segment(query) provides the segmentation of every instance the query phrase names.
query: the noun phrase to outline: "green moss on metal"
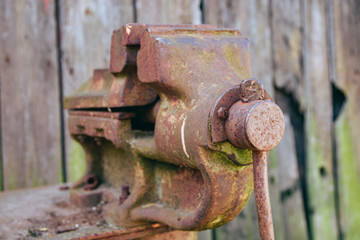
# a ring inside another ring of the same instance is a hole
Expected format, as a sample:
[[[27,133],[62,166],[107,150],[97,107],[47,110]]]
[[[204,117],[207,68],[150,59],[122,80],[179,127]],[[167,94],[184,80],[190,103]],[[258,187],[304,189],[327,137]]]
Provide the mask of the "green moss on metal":
[[[227,44],[222,47],[222,50],[226,59],[229,64],[229,67],[235,72],[239,73],[241,76],[248,77],[248,70],[246,64],[245,67],[243,62],[242,62],[238,51],[235,51],[233,45]],[[242,56],[242,58],[246,58],[246,56]]]
[[[219,215],[219,216],[207,225],[211,228],[216,228],[223,225],[228,222],[229,222],[229,220],[226,216],[226,214],[222,214],[224,215]]]
[[[208,64],[212,62],[214,60],[214,56],[215,52],[213,51],[201,51],[200,54],[201,52],[201,57],[200,57],[203,62]]]
[[[84,174],[86,167],[86,158],[85,153],[81,145],[75,141],[71,140],[70,156],[68,164],[68,180],[69,182],[73,182],[77,180]]]
[[[229,159],[227,155],[236,153],[236,156],[240,161],[249,162],[251,163],[252,159],[252,151],[245,149],[240,149],[232,146],[226,142],[218,143],[213,145],[211,150],[205,147],[199,147],[200,152],[202,152],[203,159],[212,159],[209,161],[207,161],[207,168],[213,173],[226,171],[229,175],[233,177],[239,174],[248,174],[243,171],[248,171],[248,169],[253,167],[251,165],[247,165],[243,166],[235,164],[234,162]],[[236,201],[240,198],[244,201],[238,207],[243,208],[248,200],[253,190],[253,184],[252,177],[248,178],[249,182],[243,182],[245,190],[240,196],[229,195],[227,201],[230,202]],[[214,228],[218,227],[230,221],[230,219],[227,212],[219,216],[207,225],[207,227]],[[233,209],[229,209],[229,211],[237,211]],[[237,187],[234,184],[233,187]],[[228,154],[225,154],[226,151]]]
[[[235,160],[242,165],[246,165],[252,163],[252,151],[247,149],[241,149],[236,147],[229,143],[230,142],[224,141],[226,142],[215,143],[212,145],[214,150],[220,151],[219,152],[214,154],[218,154],[218,157],[223,157],[223,155],[227,156],[227,158],[231,160]]]
[[[339,189],[340,211],[341,221],[345,239],[360,239],[360,228],[359,230],[360,222],[360,177],[357,164],[354,148],[355,148],[355,144],[360,144],[357,142],[352,142],[352,130],[350,124],[345,117],[338,119],[336,127],[336,132],[338,147],[338,155]]]

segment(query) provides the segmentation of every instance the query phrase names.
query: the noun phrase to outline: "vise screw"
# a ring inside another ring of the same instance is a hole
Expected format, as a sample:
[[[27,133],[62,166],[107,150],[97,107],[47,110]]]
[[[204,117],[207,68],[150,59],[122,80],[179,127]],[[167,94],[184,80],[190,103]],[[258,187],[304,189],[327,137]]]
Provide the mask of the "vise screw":
[[[267,176],[267,152],[277,146],[284,132],[284,118],[282,112],[267,93],[260,81],[252,78],[251,71],[249,40],[233,29],[221,29],[208,25],[161,25],[127,24],[112,34],[111,45],[110,68],[95,70],[92,78],[87,82],[72,96],[65,99],[65,107],[69,109],[69,128],[72,138],[79,142],[85,150],[87,166],[84,176],[71,189],[71,200],[78,205],[89,205],[104,201],[103,212],[105,219],[117,226],[127,228],[158,222],[176,229],[187,230],[199,230],[218,227],[235,218],[244,207],[254,188],[260,229],[261,239],[274,239]]]

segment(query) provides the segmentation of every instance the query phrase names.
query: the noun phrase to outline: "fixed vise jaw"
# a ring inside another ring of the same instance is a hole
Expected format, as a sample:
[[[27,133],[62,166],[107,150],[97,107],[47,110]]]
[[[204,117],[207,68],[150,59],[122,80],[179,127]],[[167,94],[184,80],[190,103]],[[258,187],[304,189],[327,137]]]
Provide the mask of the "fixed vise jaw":
[[[271,212],[267,190],[266,153],[278,144],[284,132],[284,119],[281,111],[265,91],[261,82],[251,77],[249,40],[242,36],[238,30],[222,29],[207,25],[160,25],[128,24],[112,34],[110,69],[95,70],[93,78],[83,85],[75,95],[65,100],[65,107],[69,109],[69,128],[72,137],[82,145],[86,153],[87,167],[85,175],[73,187],[70,198],[79,205],[91,205],[102,201],[106,220],[122,227],[131,227],[154,222],[160,222],[176,229],[197,230],[218,227],[228,222],[238,215],[247,202],[254,187],[254,178],[257,201],[261,206],[260,226],[267,230],[271,236]]]

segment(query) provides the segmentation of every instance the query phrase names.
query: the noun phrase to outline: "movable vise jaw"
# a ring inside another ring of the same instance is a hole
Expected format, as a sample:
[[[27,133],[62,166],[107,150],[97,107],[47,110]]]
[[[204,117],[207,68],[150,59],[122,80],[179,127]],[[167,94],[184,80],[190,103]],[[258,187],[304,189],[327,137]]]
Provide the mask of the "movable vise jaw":
[[[273,239],[272,219],[267,182],[267,152],[279,143],[284,131],[284,118],[282,112],[265,91],[261,82],[251,77],[249,40],[233,29],[221,29],[207,25],[160,25],[128,24],[112,34],[110,69],[95,70],[92,78],[73,95],[65,100],[65,107],[69,109],[69,128],[72,138],[79,142],[85,150],[87,164],[86,173],[71,189],[71,200],[79,205],[88,206],[103,201],[103,213],[107,221],[121,227],[131,227],[157,222],[182,230],[198,230],[218,227],[228,222],[238,215],[247,202],[254,187],[257,204],[261,236],[265,239]]]

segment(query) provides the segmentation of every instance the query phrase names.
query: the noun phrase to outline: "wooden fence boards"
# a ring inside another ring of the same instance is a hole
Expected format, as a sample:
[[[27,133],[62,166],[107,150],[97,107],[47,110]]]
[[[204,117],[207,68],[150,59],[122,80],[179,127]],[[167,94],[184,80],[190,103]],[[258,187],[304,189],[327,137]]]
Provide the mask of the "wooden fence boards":
[[[341,233],[343,239],[360,239],[360,175],[360,33],[359,28],[360,10],[360,3],[355,0],[350,0],[344,1],[334,0],[330,9],[333,17],[332,21],[334,26],[334,44],[333,49],[335,64],[335,74],[334,83],[346,94],[346,102],[335,124],[335,128],[338,175],[339,206]]]
[[[205,0],[204,5],[205,23],[215,25],[219,27],[224,27],[240,29],[241,33],[250,39],[252,55],[252,76],[258,78],[263,82],[266,89],[270,95],[274,96],[272,77],[273,72],[272,65],[272,59],[270,5],[270,1],[225,1]],[[242,236],[246,239],[260,239],[257,223],[255,201],[252,197],[243,213],[232,222],[216,230],[216,236],[220,239],[230,239],[238,236]],[[278,239],[283,239],[284,231],[282,221],[281,207],[279,195],[279,190],[277,184],[277,171],[276,167],[277,161],[274,154],[271,153],[269,163],[270,169],[269,174],[269,178],[274,180],[270,182],[271,201],[275,228],[275,234]],[[249,221],[253,227],[249,227]],[[237,227],[234,227],[235,223]]]
[[[0,1],[0,122],[1,146],[0,157],[2,164],[3,183],[5,190],[61,182],[61,158],[62,148],[60,126],[62,121],[60,112],[61,86],[65,97],[69,96],[84,82],[92,76],[93,68],[108,68],[111,32],[126,23],[133,22],[160,24],[203,23],[239,29],[251,41],[252,61],[252,75],[262,81],[270,95],[275,98],[285,114],[286,126],[284,138],[276,150],[270,153],[269,164],[270,189],[276,239],[360,239],[360,105],[360,46],[359,14],[360,4],[355,0],[304,0],[298,1],[240,0],[177,0],[173,1],[161,0],[88,0],[14,1]],[[199,234],[199,239],[259,239],[255,203],[253,196],[239,217],[221,228]],[[85,164],[83,151],[80,146],[71,140],[65,126],[68,180],[74,181],[81,175]],[[60,49],[57,48],[56,24],[58,20],[60,28]],[[58,50],[61,54],[61,69],[58,68]],[[59,16],[54,13],[57,1]],[[345,104],[339,113],[343,100]],[[62,80],[57,71],[61,70]]]
[[[1,111],[2,157],[3,163],[4,185],[5,190],[55,183],[61,181],[61,161],[60,118],[58,74],[55,21],[55,10],[53,1],[15,1],[7,0],[0,2],[0,30],[1,34],[0,41],[0,46]]]
[[[223,27],[239,29],[242,34],[250,40],[252,55],[252,75],[263,82],[265,87],[271,96],[273,96],[272,74],[271,55],[271,29],[269,1],[242,1],[230,0],[224,1],[208,0],[204,0],[204,7],[205,23],[214,25],[218,27]]]
[[[309,207],[309,212],[311,228],[310,230],[314,239],[337,239],[336,211],[335,210],[335,194],[333,172],[332,144],[331,139],[332,114],[331,85],[329,74],[329,55],[328,57],[326,10],[325,1],[313,0],[308,0],[304,9],[305,9],[305,54],[304,58],[306,107],[305,127],[306,131],[306,166],[305,170],[306,176]]]
[[[274,73],[273,84],[276,89],[275,94],[276,101],[284,112],[286,122],[286,126],[284,136],[279,146],[275,149],[278,163],[277,169],[281,204],[282,221],[281,223],[284,227],[284,239],[307,239],[309,235],[307,227],[304,198],[302,189],[306,188],[305,184],[304,167],[305,144],[303,139],[304,133],[302,117],[305,107],[305,84],[303,67],[303,56],[304,52],[303,39],[303,15],[304,7],[302,1],[273,1],[271,6],[272,18],[272,51]]]
[[[133,9],[133,5],[131,0],[118,1],[114,0],[80,0],[78,1],[64,0],[60,2],[60,21],[62,62],[63,90],[64,96],[68,96],[72,94],[87,80],[91,77],[95,68],[108,68],[110,55],[110,41],[112,32],[117,29],[121,28],[122,25],[134,21]],[[65,127],[66,141],[66,150],[68,158],[68,181],[76,181],[82,175],[85,165],[84,154],[81,146],[71,139],[68,132],[67,127]],[[67,115],[65,111],[65,124],[67,124]]]
[[[136,18],[137,22],[143,23],[154,24],[201,24],[201,19],[200,0],[175,0],[171,1],[163,0],[155,0],[151,1],[145,0],[136,0]]]
[[[308,234],[303,201],[301,189],[301,184],[297,162],[296,149],[295,150],[294,132],[289,115],[285,113],[285,120],[286,130],[282,140],[276,150],[277,168],[278,174],[278,183],[280,195],[279,196],[281,204],[281,209],[276,212],[281,212],[281,222],[280,222],[284,232],[282,234],[283,239],[308,239]]]
[[[272,41],[273,55],[274,77],[274,84],[276,88],[291,94],[298,103],[302,112],[305,108],[305,85],[303,69],[303,20],[302,22],[304,7],[302,1],[273,1],[271,6],[272,18]]]

